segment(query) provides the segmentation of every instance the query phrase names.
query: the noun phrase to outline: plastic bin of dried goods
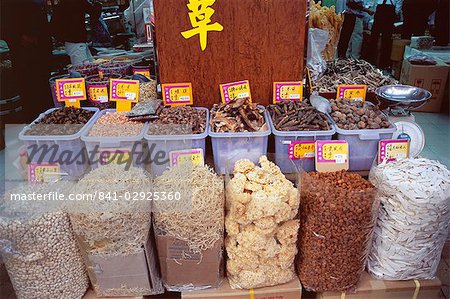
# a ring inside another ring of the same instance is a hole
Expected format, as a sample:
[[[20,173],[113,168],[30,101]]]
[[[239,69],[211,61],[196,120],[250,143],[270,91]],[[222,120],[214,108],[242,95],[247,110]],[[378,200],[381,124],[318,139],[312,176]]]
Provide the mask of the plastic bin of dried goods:
[[[86,88],[88,99],[88,103],[92,106],[100,108],[98,109],[103,109],[114,108],[116,102],[109,102],[110,86],[110,79],[118,79],[122,77],[117,74],[113,74],[105,75],[101,78],[99,74],[95,74],[86,78]],[[98,94],[97,90],[101,90],[106,89],[106,94]]]
[[[151,179],[143,169],[116,164],[109,164],[94,169],[75,184],[69,194],[83,195],[85,199],[90,196],[90,200],[81,200],[68,203],[69,217],[80,248],[82,252],[85,265],[92,285],[98,297],[118,297],[122,296],[131,297],[159,294],[163,292],[162,284],[157,268],[154,241],[151,230],[151,202],[153,191]]]
[[[234,171],[226,176],[226,216],[225,220],[226,236],[225,243],[227,254],[227,276],[231,287],[235,289],[245,289],[265,287],[286,283],[296,278],[294,260],[298,251],[296,243],[299,228],[298,211],[300,198],[298,188],[298,175],[293,175],[294,182],[289,181],[278,167],[265,156],[259,158],[259,166],[247,159],[238,160],[234,165]],[[295,165],[291,162],[291,174],[296,171]]]
[[[378,145],[380,140],[393,138],[392,137],[397,128],[392,123],[388,122],[387,117],[383,112],[378,111],[378,113],[373,119],[382,117],[385,119],[380,122],[386,122],[389,127],[388,128],[368,129],[346,129],[341,127],[341,126],[333,114],[335,111],[330,114],[336,126],[337,140],[347,140],[349,147],[349,170],[354,171],[365,171],[370,170],[375,158],[376,158],[378,151]],[[352,118],[351,120],[347,114],[347,119],[349,122],[358,126],[359,120]],[[365,106],[375,107],[375,105],[369,102],[363,102],[364,107]],[[371,122],[370,118],[365,122]],[[334,100],[331,100],[332,106]],[[364,126],[368,126],[368,124],[364,124]]]
[[[117,74],[123,77],[126,76],[131,75],[131,64],[128,62],[117,62],[111,61],[113,62],[106,62],[99,65],[98,70],[100,77],[113,74]]]
[[[89,287],[89,282],[80,252],[72,228],[68,214],[63,208],[61,201],[49,201],[45,202],[29,200],[11,200],[12,196],[19,196],[20,199],[40,196],[45,197],[52,193],[62,194],[67,192],[72,182],[63,181],[53,184],[38,184],[30,185],[26,182],[23,186],[8,190],[0,200],[1,209],[0,214],[0,252],[13,286],[17,298],[31,299],[40,298],[81,298]],[[6,286],[1,285],[0,289]]]
[[[310,291],[319,292],[331,291],[348,292],[354,291],[366,264],[367,257],[370,251],[373,233],[379,206],[379,202],[375,196],[376,191],[373,185],[357,174],[340,171],[338,172],[309,173],[303,172],[301,176],[300,221],[299,240],[298,244],[300,251],[297,263],[297,268],[300,280],[305,288]]]
[[[217,173],[222,174],[229,173],[233,171],[232,167],[237,160],[244,158],[250,159],[251,161],[256,163],[260,156],[267,154],[268,138],[271,133],[267,116],[264,112],[260,113],[264,120],[264,124],[257,131],[235,132],[216,132],[216,125],[220,125],[222,123],[222,119],[228,121],[225,117],[215,118],[213,115],[213,110],[210,111],[210,125],[208,128],[208,134],[211,138],[214,162],[215,169]],[[257,107],[262,111],[264,111],[264,107],[259,105]],[[230,117],[230,121],[234,121],[235,117]],[[230,161],[230,157],[233,157],[234,161]]]
[[[266,112],[270,127],[272,132],[275,137],[275,161],[283,173],[289,173],[292,169],[289,159],[290,154],[289,151],[292,151],[291,155],[294,156],[295,145],[296,141],[306,141],[327,140],[331,140],[336,131],[335,125],[329,120],[328,116],[324,115],[327,119],[328,130],[318,130],[302,131],[298,130],[285,131],[279,130],[275,127],[274,122],[268,109]],[[292,161],[297,167],[301,167],[305,171],[315,171],[315,162],[313,154],[303,158],[293,157]],[[311,151],[314,153],[314,149]],[[315,110],[313,107],[311,109]]]
[[[155,65],[154,60],[150,59],[149,60],[145,60],[136,62],[132,64],[132,70],[133,74],[138,74],[136,73],[144,74],[150,79],[151,77],[155,75]]]
[[[164,285],[169,291],[185,291],[219,287],[224,276],[223,253],[224,211],[224,188],[223,179],[217,175],[207,165],[195,165],[188,163],[184,163],[171,168],[155,179],[154,197],[158,196],[160,200],[153,200],[153,226],[155,233],[158,251],[161,273]]]
[[[146,158],[147,153],[143,143],[144,132],[148,129],[148,123],[129,121],[125,112],[118,113],[115,109],[106,109],[99,112],[94,120],[83,133],[81,138],[85,143],[87,151],[89,155],[91,167],[96,168],[100,164],[106,164],[115,161],[119,163],[131,163],[137,167],[144,167],[144,163]]]
[[[49,83],[54,107],[58,108],[64,106],[64,102],[59,102],[57,98],[56,81],[58,79],[63,79],[68,78],[71,76],[68,74],[64,74],[60,75],[54,76],[49,79]]]
[[[204,124],[203,131],[199,132],[192,132],[197,128],[192,128],[190,123],[188,128],[181,124],[161,124],[161,125],[150,123],[144,137],[147,142],[151,161],[151,169],[152,175],[161,175],[170,165],[170,156],[171,152],[189,150],[191,149],[196,150],[201,149],[204,158],[206,155],[206,149],[205,144],[208,133],[209,112],[207,108],[199,107],[192,108],[190,107],[175,107],[171,108],[164,108],[167,110],[170,118],[170,114],[177,113],[177,110],[187,111],[188,114],[190,109],[196,109],[198,112],[203,111],[205,116],[203,124],[199,124],[199,131]],[[162,132],[166,133],[163,135],[157,135]],[[185,132],[190,134],[181,134]],[[163,126],[160,128],[157,126]]]
[[[99,110],[93,107],[73,108],[63,107],[61,108],[52,108],[43,113],[31,124],[25,127],[19,134],[19,139],[24,142],[31,163],[46,164],[59,164],[61,175],[72,177],[79,177],[83,175],[89,166],[84,144],[80,137],[85,131],[94,121]],[[84,112],[78,114],[80,124],[70,124],[75,119],[77,119],[77,114],[81,109]],[[51,116],[59,112],[59,119]],[[45,120],[49,121],[46,124],[39,122]]]

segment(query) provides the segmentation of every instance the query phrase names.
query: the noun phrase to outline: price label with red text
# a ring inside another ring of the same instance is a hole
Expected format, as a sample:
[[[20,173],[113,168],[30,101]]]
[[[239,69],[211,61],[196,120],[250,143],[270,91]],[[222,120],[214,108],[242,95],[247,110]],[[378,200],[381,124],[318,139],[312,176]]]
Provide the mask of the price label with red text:
[[[80,107],[80,101],[86,99],[86,93],[85,78],[65,78],[63,79],[57,79],[55,82],[57,98],[59,102],[65,102],[67,106]]]
[[[314,159],[315,155],[315,141],[291,141],[288,147],[288,156],[290,160],[309,159]]]
[[[162,84],[162,88],[164,105],[169,106],[178,106],[191,105],[193,104],[192,85],[191,83],[173,83],[169,84]]]
[[[367,85],[338,85],[337,96],[337,98],[345,98],[353,100],[361,101],[365,101],[367,89]]]
[[[299,81],[295,81],[297,82],[274,82],[273,98],[273,102],[274,104],[286,101],[300,101],[302,100],[303,92],[303,87],[301,82]]]
[[[400,159],[404,159],[409,157],[409,141],[405,139],[406,140],[398,139],[393,140],[380,140],[379,143],[378,159],[378,163],[385,161],[390,162],[395,161]]]
[[[315,162],[317,171],[321,172],[324,171],[329,171],[348,170],[349,164],[349,149],[347,141],[343,140],[317,140],[315,146]]]
[[[170,165],[173,166],[181,165],[187,163],[189,163],[193,165],[204,165],[204,160],[203,149],[199,148],[195,149],[190,149],[186,150],[172,151],[169,153],[170,157]]]
[[[119,112],[123,112],[130,111],[132,107],[131,103],[135,103],[138,102],[139,96],[139,81],[137,80],[113,79],[110,79],[110,100],[116,102],[116,110]]]
[[[249,98],[250,103],[251,102],[251,98],[250,85],[248,80],[243,80],[245,81],[231,82],[233,83],[220,84],[220,90],[222,101],[223,103],[227,103],[243,98]]]

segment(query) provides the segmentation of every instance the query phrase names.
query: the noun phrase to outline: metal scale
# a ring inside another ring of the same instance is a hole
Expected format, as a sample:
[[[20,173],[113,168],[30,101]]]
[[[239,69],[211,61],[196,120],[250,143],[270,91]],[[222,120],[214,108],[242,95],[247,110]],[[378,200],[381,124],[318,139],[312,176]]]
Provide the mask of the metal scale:
[[[412,86],[404,85],[387,85],[379,88],[375,91],[376,95],[382,106],[387,107],[384,111],[388,116],[389,121],[395,124],[398,130],[393,134],[393,139],[406,139],[410,140],[410,157],[417,157],[422,151],[425,145],[425,136],[423,131],[419,125],[415,122],[415,117],[411,112],[425,104],[431,97],[431,93],[424,89]]]

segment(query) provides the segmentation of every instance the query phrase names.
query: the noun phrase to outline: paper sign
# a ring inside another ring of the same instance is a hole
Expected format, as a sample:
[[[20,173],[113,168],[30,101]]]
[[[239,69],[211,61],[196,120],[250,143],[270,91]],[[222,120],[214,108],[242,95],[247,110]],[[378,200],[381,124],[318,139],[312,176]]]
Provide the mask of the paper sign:
[[[273,93],[273,102],[274,104],[279,103],[285,101],[300,101],[302,100],[303,92],[303,87],[301,82],[299,81],[295,81],[297,82],[274,82]]]
[[[131,159],[131,153],[129,149],[111,148],[112,149],[104,148],[103,149],[99,149],[99,161],[100,165],[111,164],[124,164]]]
[[[173,166],[181,165],[185,163],[191,163],[194,165],[204,165],[204,162],[203,149],[199,148],[195,149],[193,149],[176,151],[172,151],[169,153],[170,159],[170,164],[173,168]]]
[[[144,76],[148,78],[149,80],[150,78],[150,70],[149,68],[143,69],[139,69],[133,68],[133,74],[139,74]]]
[[[131,103],[136,103],[139,99],[139,81],[137,80],[113,79],[110,79],[110,101],[116,101],[116,111],[121,112],[131,111]]]
[[[337,98],[344,98],[361,101],[365,101],[367,89],[367,85],[338,85],[337,96]]]
[[[193,104],[192,85],[191,83],[173,83],[169,84],[162,84],[163,97],[164,105],[169,106],[178,106],[191,105]]]
[[[80,100],[86,100],[86,95],[85,78],[65,78],[63,79],[58,79],[55,81],[57,100],[60,102],[65,102],[66,106],[73,107],[80,107]]]
[[[31,183],[44,183],[53,182],[57,181],[60,177],[60,168],[59,164],[55,164],[43,163],[42,164],[36,163],[32,163],[28,165],[28,181]]]
[[[409,158],[409,141],[405,139],[401,140],[402,139],[397,139],[393,140],[379,140],[378,163],[382,163],[385,159],[387,162],[395,161],[400,159]]]
[[[90,101],[103,103],[108,102],[109,98],[107,85],[92,85],[88,87],[88,92]]]
[[[288,156],[290,160],[309,159],[314,159],[315,155],[315,141],[291,141],[288,147]]]
[[[315,158],[316,168],[318,172],[327,171],[336,171],[344,169],[347,170],[349,165],[349,154],[348,145],[347,141],[343,140],[317,140],[315,146]]]
[[[247,80],[243,80],[245,81],[231,82],[233,83],[220,84],[220,91],[223,104],[224,103],[228,103],[236,100],[242,98],[249,98],[250,103],[251,101],[251,95],[249,81]]]

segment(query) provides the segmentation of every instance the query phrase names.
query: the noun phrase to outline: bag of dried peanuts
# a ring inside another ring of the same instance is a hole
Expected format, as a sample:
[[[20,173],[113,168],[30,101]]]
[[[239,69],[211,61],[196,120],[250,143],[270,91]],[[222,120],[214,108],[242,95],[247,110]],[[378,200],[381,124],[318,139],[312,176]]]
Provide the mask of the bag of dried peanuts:
[[[24,185],[7,191],[0,202],[0,251],[17,297],[21,299],[52,298],[58,299],[75,298],[81,298],[89,287],[89,282],[79,249],[66,211],[64,201],[59,201],[60,196],[70,189],[71,182],[59,182],[51,184]]]
[[[268,160],[266,156],[262,156],[259,160],[260,167],[246,159],[239,160],[235,163],[233,174],[230,174],[226,181],[226,217],[225,221],[226,233],[225,243],[227,254],[227,261],[226,268],[230,286],[235,289],[246,289],[272,286],[289,282],[295,278],[294,260],[298,251],[296,243],[299,226],[299,222],[297,218],[299,205],[299,194],[294,184],[285,177],[278,166]]]
[[[376,192],[374,186],[359,175],[342,171],[337,172],[303,173],[301,179],[302,185],[300,201],[300,223],[299,244],[300,252],[297,265],[299,277],[302,284],[308,291],[321,292],[329,291],[348,292],[354,291],[364,269],[367,257],[370,250],[372,237],[379,204],[375,196]]]

